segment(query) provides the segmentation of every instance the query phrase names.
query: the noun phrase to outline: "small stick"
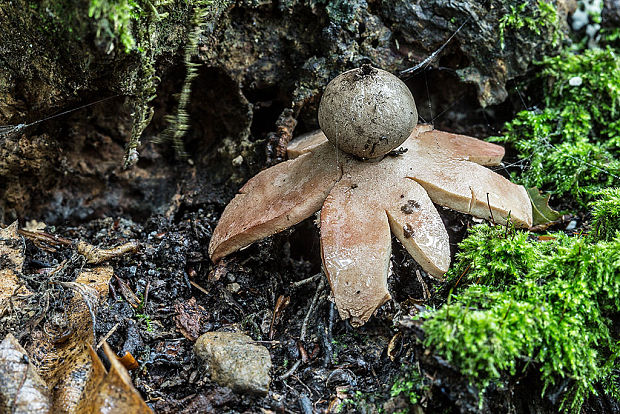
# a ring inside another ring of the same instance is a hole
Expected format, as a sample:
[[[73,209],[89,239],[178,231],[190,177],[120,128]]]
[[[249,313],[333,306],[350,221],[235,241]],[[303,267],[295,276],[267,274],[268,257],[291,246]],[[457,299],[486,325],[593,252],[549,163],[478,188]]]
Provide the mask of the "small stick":
[[[284,380],[291,376],[297,369],[300,365],[301,364],[301,360],[297,360],[293,366],[285,373],[279,377],[280,380]]]
[[[423,289],[424,300],[428,300],[430,297],[431,296],[428,287],[424,281],[419,270],[416,270],[416,274],[417,278],[421,285],[422,285]]]
[[[117,322],[106,334],[98,343],[96,347],[97,351],[118,328],[120,326],[120,322]]]
[[[204,288],[195,282],[191,280],[188,282],[197,289],[203,293],[207,295],[209,295],[209,291]]]
[[[472,263],[470,263],[460,276],[453,288],[454,290],[457,287],[462,277],[468,272],[470,268]]]
[[[10,125],[0,126],[0,138],[6,137],[11,135],[15,135],[27,128],[52,119],[74,112],[87,107],[92,106],[105,101],[121,96],[122,95],[115,95],[108,97],[70,109],[29,123],[22,123],[15,125]]]
[[[413,67],[407,69],[400,72],[400,77],[408,77],[418,71],[427,67],[448,44],[470,20],[472,16],[469,16],[447,40],[440,48],[435,51],[425,59],[421,62]]]
[[[495,223],[492,211],[490,204],[489,195],[488,191],[486,194],[487,202],[487,204],[488,206],[491,219],[492,224],[494,225],[497,223]]]
[[[322,275],[320,274],[322,273],[318,273],[308,278],[292,283],[291,286],[293,288],[297,288],[304,285],[314,281],[315,280]]]
[[[314,308],[325,285],[324,279],[321,279],[317,288],[316,292],[304,319],[301,330],[300,341],[304,341],[307,331],[307,325],[312,312],[313,312]]]
[[[71,240],[58,236],[43,232],[33,232],[23,229],[18,229],[18,233],[26,238],[35,242],[43,242],[55,246],[61,245],[68,246],[72,244]]]
[[[148,301],[148,297],[150,288],[150,280],[149,280],[146,285],[145,290],[143,301],[143,309],[145,309]]]

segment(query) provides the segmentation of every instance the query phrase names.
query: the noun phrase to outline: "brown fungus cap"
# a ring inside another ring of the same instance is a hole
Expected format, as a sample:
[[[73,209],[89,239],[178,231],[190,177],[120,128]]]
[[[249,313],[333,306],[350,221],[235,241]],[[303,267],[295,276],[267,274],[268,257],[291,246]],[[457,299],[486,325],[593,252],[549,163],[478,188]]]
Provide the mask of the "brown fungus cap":
[[[360,68],[345,72],[333,79],[326,88],[322,97],[318,112],[319,124],[329,141],[345,152],[363,158],[375,158],[383,156],[403,143],[411,134],[417,123],[418,117],[414,99],[407,86],[397,77],[386,71],[365,65]]]

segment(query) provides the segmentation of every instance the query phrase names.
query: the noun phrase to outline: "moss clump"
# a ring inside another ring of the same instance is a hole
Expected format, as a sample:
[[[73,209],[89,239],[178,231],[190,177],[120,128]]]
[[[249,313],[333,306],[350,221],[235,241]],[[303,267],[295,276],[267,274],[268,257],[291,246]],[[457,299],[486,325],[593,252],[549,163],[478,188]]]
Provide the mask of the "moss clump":
[[[105,35],[110,38],[117,37],[125,52],[129,52],[135,47],[136,42],[132,33],[132,20],[137,20],[141,17],[142,10],[141,6],[134,0],[90,0],[88,12],[88,16],[97,20],[97,38]]]
[[[618,185],[620,181],[620,161],[614,156],[620,146],[620,58],[612,48],[588,50],[581,54],[566,52],[559,56],[546,58],[541,62],[542,68],[541,76],[546,80],[544,91],[546,108],[542,110],[529,110],[518,113],[514,120],[506,124],[504,136],[492,138],[496,141],[510,143],[517,149],[520,157],[529,161],[529,166],[521,174],[515,174],[513,178],[529,187],[537,187],[561,196],[569,194],[585,202],[591,193],[611,185]]]
[[[594,240],[610,241],[619,237],[620,227],[620,188],[609,188],[593,194],[599,198],[590,204],[593,221],[591,235]]]
[[[510,11],[503,16],[499,21],[500,41],[502,50],[505,48],[505,34],[509,31],[518,31],[524,28],[538,36],[542,34],[543,29],[550,29],[553,37],[553,45],[557,45],[561,37],[560,34],[557,11],[553,5],[543,0],[539,0],[535,2],[526,1],[517,5],[510,5]]]
[[[602,382],[609,393],[617,393],[618,371],[617,358],[620,354],[619,339],[613,329],[613,318],[620,309],[620,237],[607,242],[592,243],[587,239],[567,236],[562,233],[553,234],[548,240],[540,241],[523,233],[482,224],[472,229],[469,236],[460,246],[457,265],[450,271],[450,281],[466,287],[449,298],[449,303],[428,315],[423,327],[426,333],[425,343],[461,370],[482,391],[492,382],[499,382],[505,374],[518,375],[529,368],[538,370],[544,383],[543,395],[567,379],[569,385],[563,389],[562,408],[576,412],[590,393],[596,393],[594,385]]]
[[[415,405],[421,402],[423,394],[428,391],[429,386],[425,382],[424,377],[420,374],[418,370],[412,369],[408,369],[408,367],[403,367],[404,369],[403,375],[397,378],[390,389],[390,396],[393,398],[400,396],[404,396],[411,405]]]

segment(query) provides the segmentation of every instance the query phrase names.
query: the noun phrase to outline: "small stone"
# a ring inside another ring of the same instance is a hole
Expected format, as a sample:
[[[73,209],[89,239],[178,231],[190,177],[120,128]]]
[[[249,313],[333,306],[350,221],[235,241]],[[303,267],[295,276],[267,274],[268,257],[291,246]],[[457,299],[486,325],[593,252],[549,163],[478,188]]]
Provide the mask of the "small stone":
[[[228,285],[227,288],[231,293],[237,293],[240,291],[241,287],[239,283],[238,283],[235,282]]]
[[[583,82],[582,78],[578,76],[576,76],[569,79],[569,85],[572,86],[581,86]]]
[[[270,378],[269,372],[272,365],[269,352],[264,346],[255,344],[250,337],[242,333],[220,332],[209,332],[202,335],[196,342],[194,346],[195,352],[199,358],[207,363],[212,380],[223,386],[227,386],[237,392],[245,393],[266,394],[269,388]]]
[[[242,156],[240,155],[236,157],[232,160],[232,165],[236,167],[238,167],[242,165],[244,160]]]

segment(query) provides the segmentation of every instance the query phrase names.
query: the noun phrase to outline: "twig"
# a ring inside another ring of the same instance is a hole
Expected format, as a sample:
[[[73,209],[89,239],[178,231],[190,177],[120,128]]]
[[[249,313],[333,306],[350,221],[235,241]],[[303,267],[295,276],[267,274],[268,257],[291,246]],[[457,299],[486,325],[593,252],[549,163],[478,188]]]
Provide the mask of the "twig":
[[[285,373],[278,378],[281,380],[282,380],[286,379],[292,375],[297,369],[301,363],[301,360],[297,360],[293,366]]]
[[[145,309],[147,305],[149,292],[150,290],[150,280],[149,280],[146,285],[145,290],[143,302],[143,309]]]
[[[207,295],[211,294],[209,292],[209,291],[204,288],[195,282],[190,280],[189,283],[194,287],[203,293]]]
[[[322,278],[320,281],[313,299],[308,310],[305,317],[301,328],[300,341],[304,341],[307,331],[307,325],[321,293],[325,285],[325,280]]]
[[[428,300],[430,297],[430,292],[427,285],[426,284],[423,279],[419,270],[416,270],[416,275],[418,280],[422,286],[423,290],[423,292],[424,300]]]
[[[120,322],[117,322],[106,334],[98,343],[96,347],[97,351],[118,328],[120,326]]]
[[[308,278],[292,283],[291,286],[293,288],[297,288],[306,284],[310,283],[314,281],[321,276],[321,273],[318,273]]]
[[[307,325],[311,315],[319,299],[321,293],[325,285],[325,279],[321,278],[315,294],[302,324],[300,336],[300,342],[304,341],[307,331]],[[302,362],[299,358],[292,367],[278,379],[283,380],[289,377],[295,372]],[[318,274],[308,279],[311,279],[317,276],[319,276],[322,274]]]
[[[454,290],[457,287],[461,279],[469,270],[472,264],[473,263],[470,263],[460,276],[453,288]]]
[[[425,59],[421,62],[413,67],[407,69],[400,72],[400,77],[412,75],[419,70],[426,68],[449,43],[470,20],[472,16],[469,16],[447,40],[440,48],[435,51]]]
[[[487,204],[488,206],[491,219],[492,224],[494,225],[497,223],[495,223],[492,211],[490,204],[489,195],[488,191],[486,194],[487,202]]]

